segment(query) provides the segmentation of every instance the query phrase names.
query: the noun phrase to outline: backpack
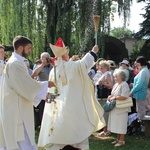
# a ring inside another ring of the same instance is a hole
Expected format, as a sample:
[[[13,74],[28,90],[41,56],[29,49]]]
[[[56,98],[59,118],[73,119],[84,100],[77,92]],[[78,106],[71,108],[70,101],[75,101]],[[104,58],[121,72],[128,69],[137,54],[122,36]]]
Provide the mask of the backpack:
[[[140,134],[141,132],[141,122],[138,121],[138,119],[136,119],[133,121],[132,122],[127,128],[127,135],[129,135]]]

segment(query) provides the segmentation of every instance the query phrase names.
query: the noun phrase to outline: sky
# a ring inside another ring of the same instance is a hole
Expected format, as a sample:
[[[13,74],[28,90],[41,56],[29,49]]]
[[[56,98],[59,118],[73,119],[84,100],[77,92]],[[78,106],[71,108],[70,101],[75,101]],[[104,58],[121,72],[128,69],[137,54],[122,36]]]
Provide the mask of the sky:
[[[131,7],[131,15],[130,19],[129,26],[126,27],[132,31],[136,32],[139,31],[140,27],[139,23],[142,23],[144,19],[140,14],[144,14],[145,12],[146,11],[141,9],[144,8],[145,4],[143,3],[137,3],[136,0],[133,0],[133,3]],[[115,27],[121,27],[123,26],[123,22],[122,20],[124,19],[120,18],[119,17],[116,13],[115,16],[113,23],[112,21],[111,24],[111,28],[113,29]]]

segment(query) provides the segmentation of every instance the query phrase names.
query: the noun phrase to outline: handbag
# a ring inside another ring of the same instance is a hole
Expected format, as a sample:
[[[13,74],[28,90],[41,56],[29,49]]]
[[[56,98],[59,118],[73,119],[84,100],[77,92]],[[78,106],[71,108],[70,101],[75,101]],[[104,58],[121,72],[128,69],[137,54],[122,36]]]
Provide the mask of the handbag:
[[[103,86],[99,85],[95,86],[97,87],[97,98],[106,98],[111,94],[111,90]]]
[[[129,97],[125,100],[116,100],[116,108],[123,108],[132,107],[133,106],[133,102],[131,97]]]
[[[107,112],[111,112],[109,111],[113,110],[113,108],[114,108],[116,104],[116,100],[108,101],[107,99],[107,101],[103,106],[104,111]]]

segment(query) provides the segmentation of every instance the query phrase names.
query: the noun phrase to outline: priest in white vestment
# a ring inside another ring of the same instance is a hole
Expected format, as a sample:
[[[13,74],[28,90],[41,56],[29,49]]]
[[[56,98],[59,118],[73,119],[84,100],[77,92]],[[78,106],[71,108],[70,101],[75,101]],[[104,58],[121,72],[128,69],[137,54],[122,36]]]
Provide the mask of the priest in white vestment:
[[[97,56],[96,54],[98,51],[98,46],[94,46],[92,50],[84,56],[81,60],[75,61],[69,61],[68,51],[68,47],[65,47],[63,42],[60,37],[55,45],[49,44],[54,54],[57,58],[56,65],[56,71],[54,67],[51,71],[49,80],[55,82],[57,88],[60,95],[55,99],[55,102],[47,103],[45,104],[45,108],[43,116],[43,119],[39,136],[38,145],[39,149],[44,147],[47,150],[58,150],[62,149],[65,145],[71,145],[77,148],[84,149],[88,149],[89,147],[88,137],[95,131],[102,129],[105,125],[105,122],[103,118],[103,109],[95,99],[94,92],[94,88],[92,83],[88,75],[88,72],[92,66],[93,66]],[[52,92],[51,88],[49,92]]]
[[[3,72],[2,77],[0,95],[0,150],[37,150],[35,142],[34,123],[33,104],[37,106],[41,99],[46,99],[48,85],[50,87],[54,85],[53,82],[38,82],[30,77],[26,66],[24,62],[25,58],[30,54],[31,50],[32,42],[27,38],[23,36],[17,36],[13,41],[14,52],[7,62]]]

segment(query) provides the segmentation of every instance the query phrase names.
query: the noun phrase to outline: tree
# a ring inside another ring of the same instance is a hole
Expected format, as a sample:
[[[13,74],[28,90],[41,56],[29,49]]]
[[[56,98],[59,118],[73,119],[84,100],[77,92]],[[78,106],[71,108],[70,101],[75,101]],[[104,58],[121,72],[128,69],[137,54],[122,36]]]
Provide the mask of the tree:
[[[5,0],[0,0],[0,15],[1,13],[0,20],[0,27],[1,39],[1,43],[5,45],[12,45],[12,41],[15,36],[18,35],[23,35],[28,37],[32,39],[33,43],[35,43],[33,46],[34,51],[33,51],[31,57],[30,55],[30,59],[31,59],[38,56],[42,52],[44,40],[44,31],[41,26],[43,25],[43,22],[40,22],[42,18],[38,18],[40,17],[38,13],[37,14],[38,2],[37,0],[27,0],[29,1],[23,0],[15,0],[11,1]]]
[[[140,24],[141,28],[140,30],[136,35],[140,37],[144,37],[148,39],[150,39],[150,1],[148,0],[138,0],[138,2],[144,2],[148,5],[145,6],[145,11],[146,13],[141,16],[143,16],[145,20]]]
[[[132,31],[124,27],[119,27],[115,28],[110,31],[110,35],[117,38],[124,37],[126,34],[126,36],[130,36],[132,33]]]
[[[137,43],[133,45],[132,51],[130,55],[130,59],[133,61],[137,60],[136,59],[139,55],[141,48],[144,46],[145,40],[142,40],[139,45],[138,43]]]
[[[97,0],[58,0],[60,1],[52,0],[15,0],[11,1],[7,0],[0,0],[0,42],[4,45],[11,45],[13,38],[17,35],[24,35],[29,37],[33,42],[33,49],[32,54],[29,58],[32,60],[40,55],[42,51],[47,51],[51,53],[49,46],[49,42],[50,43],[54,44],[59,36],[63,38],[65,44],[69,46],[71,50],[70,53],[75,54],[89,50],[89,47],[92,47],[93,43],[94,35],[93,15],[96,14],[100,15],[101,17],[98,34],[98,43],[100,48],[104,50],[104,38],[105,34],[109,34],[110,28],[110,16],[112,15],[112,11],[111,7],[114,1],[115,1],[119,4],[118,10],[119,14],[124,16],[125,20],[124,21],[126,25],[129,15],[130,11],[130,7],[132,0],[104,0],[105,1]]]
[[[138,0],[139,4],[141,2],[145,2],[146,4],[147,5],[143,8],[145,9],[145,14],[142,14],[142,15],[144,18],[145,20],[139,25],[141,26],[140,31],[135,34],[135,36],[145,39],[144,42],[145,42],[141,48],[137,51],[137,55],[142,55],[146,57],[147,60],[150,60],[150,51],[149,53],[150,45],[150,1],[148,0]],[[134,55],[135,57],[136,53],[134,54],[133,52],[133,57]]]

